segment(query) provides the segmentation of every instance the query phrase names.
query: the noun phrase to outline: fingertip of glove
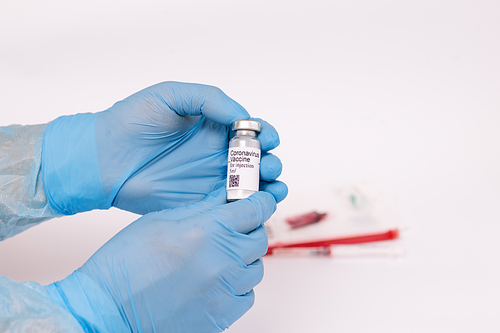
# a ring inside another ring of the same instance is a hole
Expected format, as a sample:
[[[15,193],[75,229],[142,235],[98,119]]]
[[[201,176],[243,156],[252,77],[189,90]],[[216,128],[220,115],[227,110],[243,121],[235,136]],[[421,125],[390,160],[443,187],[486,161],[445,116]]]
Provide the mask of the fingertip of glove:
[[[277,157],[271,154],[267,154],[262,157],[260,169],[262,180],[268,181],[272,181],[276,179],[281,175],[283,167],[281,160]]]
[[[284,183],[280,181],[273,181],[275,182],[264,184],[263,186],[263,190],[267,193],[271,194],[277,203],[279,203],[285,199],[288,194],[288,186]]]
[[[264,151],[268,151],[278,147],[280,143],[280,139],[278,133],[274,127],[266,121],[259,118],[250,118],[253,120],[258,121],[261,125],[261,131],[258,137],[261,143],[261,149]]]

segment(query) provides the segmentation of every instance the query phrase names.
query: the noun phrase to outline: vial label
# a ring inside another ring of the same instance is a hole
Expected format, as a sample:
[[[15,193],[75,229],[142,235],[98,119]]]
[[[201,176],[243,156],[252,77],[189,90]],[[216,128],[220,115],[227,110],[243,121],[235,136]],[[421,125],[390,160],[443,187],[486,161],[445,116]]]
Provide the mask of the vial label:
[[[260,176],[259,171],[261,154],[260,149],[247,147],[236,147],[234,148],[229,148],[228,155],[227,190],[237,189],[259,191],[259,182]]]

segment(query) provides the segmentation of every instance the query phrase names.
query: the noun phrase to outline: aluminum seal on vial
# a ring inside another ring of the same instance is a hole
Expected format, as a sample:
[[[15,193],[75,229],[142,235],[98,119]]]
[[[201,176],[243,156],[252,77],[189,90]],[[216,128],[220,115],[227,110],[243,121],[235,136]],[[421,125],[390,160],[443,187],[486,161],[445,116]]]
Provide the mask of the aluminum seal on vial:
[[[232,123],[232,129],[233,131],[238,130],[249,130],[260,133],[261,128],[261,124],[257,121],[247,120],[239,120]]]
[[[239,120],[232,123],[232,131],[235,131],[235,136],[230,140],[228,154],[227,181],[226,187],[227,191],[227,201],[230,202],[246,198],[259,190],[260,170],[261,148],[257,135],[260,132],[261,126],[260,122],[249,120]]]

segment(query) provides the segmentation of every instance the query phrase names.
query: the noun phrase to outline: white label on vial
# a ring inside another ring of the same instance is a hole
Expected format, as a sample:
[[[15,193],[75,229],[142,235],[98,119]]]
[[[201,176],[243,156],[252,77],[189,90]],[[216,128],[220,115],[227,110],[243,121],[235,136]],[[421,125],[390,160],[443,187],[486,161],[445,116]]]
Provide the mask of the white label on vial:
[[[238,189],[258,191],[259,187],[260,172],[259,171],[261,154],[260,149],[247,147],[236,147],[234,148],[229,148],[228,155],[227,189],[227,190]]]

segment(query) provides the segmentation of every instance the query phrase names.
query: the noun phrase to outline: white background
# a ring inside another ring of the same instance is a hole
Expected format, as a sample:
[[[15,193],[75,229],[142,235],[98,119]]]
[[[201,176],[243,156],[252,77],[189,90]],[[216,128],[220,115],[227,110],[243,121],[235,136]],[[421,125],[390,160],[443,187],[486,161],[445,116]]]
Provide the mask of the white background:
[[[256,289],[256,305],[228,330],[234,332],[500,332],[500,222],[498,210],[500,199],[500,4],[496,1],[325,1],[316,0],[300,1],[179,1],[47,1],[3,0],[0,5],[0,125],[45,123],[63,114],[100,111],[140,89],[167,79],[216,85],[256,115],[274,124],[280,133],[282,144],[276,151],[285,165],[282,179],[288,183],[291,196],[278,208],[282,212],[302,198],[307,187],[361,180],[374,182],[397,197],[402,218],[410,227],[398,241],[409,251],[405,259],[371,259],[265,258],[266,271],[264,280]],[[33,280],[46,284],[66,276],[79,266],[108,239],[137,216],[114,210],[92,212],[47,222],[0,244],[0,273],[20,281]],[[305,193],[313,201],[315,193]]]

